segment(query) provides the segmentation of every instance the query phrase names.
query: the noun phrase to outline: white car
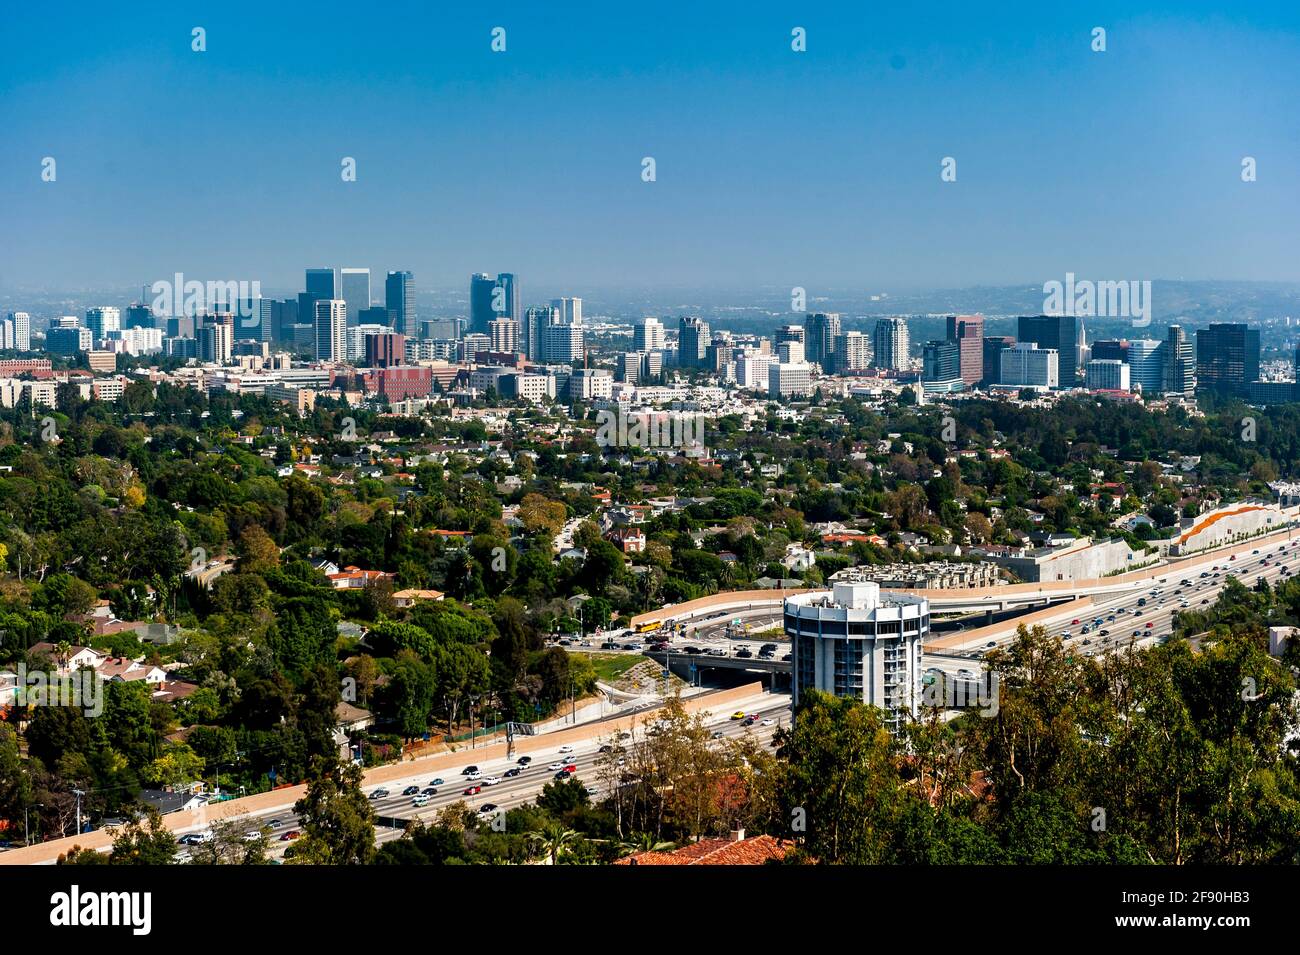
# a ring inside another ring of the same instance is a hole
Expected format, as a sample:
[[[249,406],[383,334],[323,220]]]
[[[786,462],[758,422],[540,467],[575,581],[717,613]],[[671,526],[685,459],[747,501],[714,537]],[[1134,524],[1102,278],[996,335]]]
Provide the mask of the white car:
[[[412,799],[411,805],[414,807],[424,807],[431,801],[431,797],[423,795],[418,795]]]
[[[566,744],[561,746],[558,751],[561,754],[568,754],[574,752],[574,746]]]
[[[493,786],[498,784],[502,781],[499,777],[491,776],[487,776],[480,779],[483,786]]]
[[[482,776],[481,772],[477,771],[473,771],[465,774],[465,777],[470,780],[480,780]]]
[[[775,720],[771,718],[765,718],[760,721],[760,725],[765,726],[770,726],[775,725]]]
[[[548,770],[554,771],[558,771],[564,768],[566,764],[562,761],[558,761],[553,763],[548,766]]]

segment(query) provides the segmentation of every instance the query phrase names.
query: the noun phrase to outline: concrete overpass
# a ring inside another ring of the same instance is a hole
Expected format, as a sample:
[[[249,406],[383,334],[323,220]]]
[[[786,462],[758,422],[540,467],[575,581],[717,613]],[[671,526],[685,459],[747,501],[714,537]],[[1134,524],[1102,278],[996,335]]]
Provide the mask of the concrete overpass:
[[[983,611],[1003,611],[1016,607],[1040,605],[1047,608],[1054,602],[1086,597],[1102,597],[1139,591],[1168,576],[1191,573],[1234,554],[1248,553],[1252,549],[1289,539],[1295,530],[1289,526],[1279,531],[1187,557],[1174,559],[1125,574],[1099,579],[1010,584],[991,587],[962,589],[891,588],[890,591],[928,598],[933,613],[969,613]],[[729,616],[744,612],[764,610],[780,615],[785,597],[828,589],[816,588],[753,590],[724,592],[647,612],[631,618],[633,627],[648,623],[684,624]]]

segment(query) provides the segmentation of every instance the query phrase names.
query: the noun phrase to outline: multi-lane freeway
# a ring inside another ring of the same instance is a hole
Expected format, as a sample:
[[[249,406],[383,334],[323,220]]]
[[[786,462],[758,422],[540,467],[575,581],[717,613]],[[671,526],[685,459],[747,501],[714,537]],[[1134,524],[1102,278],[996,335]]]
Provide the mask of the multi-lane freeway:
[[[603,737],[574,745],[571,752],[560,753],[560,744],[548,749],[529,751],[530,762],[523,768],[517,757],[476,760],[473,751],[463,752],[463,764],[451,769],[427,772],[365,788],[377,818],[384,824],[376,827],[376,840],[381,843],[400,837],[408,820],[431,821],[445,808],[461,800],[475,810],[489,805],[498,809],[510,809],[533,801],[558,772],[550,766],[575,765],[574,776],[589,786],[594,800],[605,796],[598,766],[600,747],[614,741]],[[721,740],[749,734],[766,746],[779,726],[789,724],[790,704],[788,694],[766,694],[740,707],[747,714],[756,714],[761,721],[747,727],[730,717],[736,708],[710,714],[704,721]],[[301,820],[290,808],[246,819],[249,834],[260,830],[267,834],[273,856],[281,856],[293,840],[283,837],[296,832]],[[403,793],[410,786],[426,789],[440,779],[436,793],[422,806],[413,805],[414,796]],[[477,767],[480,778],[471,779],[461,773],[470,766]],[[478,786],[480,792],[467,796],[465,789]],[[484,778],[500,779],[495,785],[484,785]],[[506,771],[520,769],[518,776],[506,777]],[[189,850],[181,849],[183,859]]]

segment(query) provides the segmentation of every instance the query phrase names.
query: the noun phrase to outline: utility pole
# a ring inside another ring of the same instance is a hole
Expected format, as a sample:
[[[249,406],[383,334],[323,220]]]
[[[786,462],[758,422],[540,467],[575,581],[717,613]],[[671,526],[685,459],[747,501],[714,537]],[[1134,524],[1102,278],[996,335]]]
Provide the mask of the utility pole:
[[[81,797],[85,795],[84,791],[74,788],[73,792],[76,797],[76,831],[79,836],[82,832],[81,819]]]

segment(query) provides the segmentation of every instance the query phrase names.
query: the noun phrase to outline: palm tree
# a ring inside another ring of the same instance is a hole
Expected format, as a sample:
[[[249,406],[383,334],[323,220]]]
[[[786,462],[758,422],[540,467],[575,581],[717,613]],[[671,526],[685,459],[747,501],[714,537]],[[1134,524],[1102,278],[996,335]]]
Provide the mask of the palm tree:
[[[620,856],[626,856],[644,852],[655,852],[662,851],[672,848],[675,843],[658,839],[654,833],[642,832],[638,838],[626,840],[620,843]]]
[[[529,834],[530,842],[543,853],[549,855],[552,865],[556,865],[561,854],[569,844],[577,838],[578,834],[575,830],[565,828],[558,824],[550,824],[539,832],[533,832]]]

